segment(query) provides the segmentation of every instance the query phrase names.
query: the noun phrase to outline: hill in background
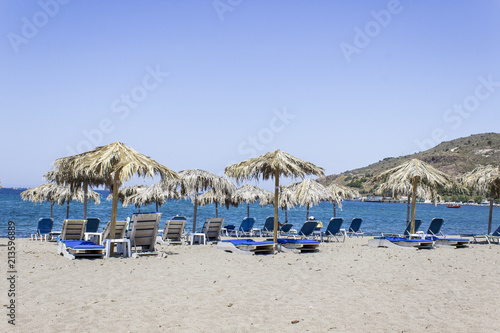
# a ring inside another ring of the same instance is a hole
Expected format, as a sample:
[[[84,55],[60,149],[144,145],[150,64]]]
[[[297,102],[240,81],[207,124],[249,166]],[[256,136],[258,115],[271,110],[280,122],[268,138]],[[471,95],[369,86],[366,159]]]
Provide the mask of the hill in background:
[[[487,164],[500,165],[500,134],[496,133],[485,133],[470,136],[449,141],[443,142],[431,149],[421,152],[399,157],[387,157],[380,161],[364,167],[344,172],[340,174],[328,175],[317,180],[321,183],[326,186],[333,183],[354,187],[359,189],[363,194],[371,191],[374,186],[366,186],[366,181],[372,176],[397,166],[412,158],[417,158],[452,176],[456,176],[472,170],[479,164]]]

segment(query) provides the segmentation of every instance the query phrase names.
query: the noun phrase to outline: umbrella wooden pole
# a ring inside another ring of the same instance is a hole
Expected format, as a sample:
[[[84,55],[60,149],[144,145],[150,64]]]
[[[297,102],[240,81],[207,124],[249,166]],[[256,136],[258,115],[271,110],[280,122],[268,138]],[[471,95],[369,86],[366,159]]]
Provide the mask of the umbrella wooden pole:
[[[217,202],[215,202],[215,206],[216,218],[218,218],[218,206]]]
[[[335,219],[336,215],[336,204],[337,203],[333,202],[333,216]]]
[[[67,215],[66,213],[66,219],[69,219],[69,201],[67,201],[67,206],[66,211]]]
[[[251,217],[249,215],[249,204],[247,201],[247,217]]]
[[[113,187],[112,208],[111,214],[110,229],[110,234],[113,239],[115,237],[116,225],[117,214],[118,198],[119,182],[120,184],[119,178],[119,174],[115,170],[114,177]],[[114,246],[113,242],[110,245],[110,256],[113,256]]]
[[[492,217],[493,209],[494,197],[490,198],[489,216],[488,225],[488,236],[491,232],[492,226]]]
[[[84,204],[83,210],[84,208],[83,214],[83,218],[86,219],[87,219],[87,215],[88,197],[88,183],[86,182],[84,182],[84,189],[83,187],[84,193],[84,197],[83,206]]]
[[[55,203],[51,202],[50,217],[51,218],[53,218],[53,208],[54,204]]]
[[[416,199],[417,181],[417,177],[414,177],[413,179],[412,198],[411,217],[411,224],[410,233],[413,234],[415,233],[415,223],[416,203]]]
[[[408,195],[407,197],[407,217],[406,224],[407,226],[410,221],[410,199]]]
[[[285,224],[288,223],[287,214],[287,208],[285,208]]]
[[[158,202],[154,202],[156,203],[156,212],[158,212],[158,207],[159,209],[158,205]]]
[[[278,199],[279,183],[279,169],[277,169],[276,168],[274,178],[275,176],[275,186],[274,207],[274,223],[273,238],[275,245],[275,249],[276,249],[278,225],[278,207],[279,203]]]
[[[309,219],[309,202],[307,205],[306,217],[306,221],[310,220]]]
[[[197,195],[195,195],[193,202],[194,206],[193,223],[193,233],[196,233],[196,225],[197,209]]]

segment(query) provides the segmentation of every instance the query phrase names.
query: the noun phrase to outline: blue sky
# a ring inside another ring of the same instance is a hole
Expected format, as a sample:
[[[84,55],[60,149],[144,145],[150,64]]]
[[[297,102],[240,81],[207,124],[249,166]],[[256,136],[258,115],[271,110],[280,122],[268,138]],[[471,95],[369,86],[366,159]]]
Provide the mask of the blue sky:
[[[247,1],[243,0],[191,1],[111,1],[51,0],[27,1],[1,0],[0,5],[0,53],[2,104],[0,140],[0,179],[5,187],[39,185],[55,159],[115,141],[121,141],[174,170],[200,168],[222,175],[225,166],[270,151],[280,149],[325,168],[326,174],[338,173],[372,163],[387,157],[403,155],[426,149],[440,142],[483,132],[498,132],[500,96],[500,3],[496,1]]]

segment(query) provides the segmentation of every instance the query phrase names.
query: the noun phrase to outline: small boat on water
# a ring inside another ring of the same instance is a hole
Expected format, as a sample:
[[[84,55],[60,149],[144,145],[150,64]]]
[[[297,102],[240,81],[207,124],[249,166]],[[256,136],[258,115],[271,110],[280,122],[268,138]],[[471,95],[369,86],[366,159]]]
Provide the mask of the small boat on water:
[[[458,208],[462,207],[458,204],[450,204],[445,207],[449,208]]]

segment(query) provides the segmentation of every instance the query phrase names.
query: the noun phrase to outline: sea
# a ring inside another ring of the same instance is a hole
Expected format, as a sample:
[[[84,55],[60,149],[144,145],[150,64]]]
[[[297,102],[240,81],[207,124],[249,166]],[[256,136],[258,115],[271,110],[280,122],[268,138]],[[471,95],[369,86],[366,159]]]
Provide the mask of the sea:
[[[344,218],[343,228],[348,228],[353,218],[363,218],[361,229],[368,235],[378,235],[382,233],[401,233],[405,230],[407,205],[403,203],[386,203],[376,202],[342,201],[342,209],[337,207],[335,216]],[[433,218],[443,218],[445,222],[441,230],[445,234],[487,234],[489,207],[485,206],[464,205],[454,209],[441,205],[423,204],[417,204],[416,211],[416,218],[423,221],[420,230],[426,231]],[[9,221],[13,221],[15,225],[17,238],[29,237],[36,231],[37,223],[40,218],[50,217],[50,203],[35,204],[21,199],[20,194],[23,190],[3,188],[0,191],[0,237],[7,237]],[[165,221],[175,215],[179,215],[187,217],[186,231],[192,231],[194,207],[190,200],[172,200],[164,203],[158,210],[162,215],[160,222],[160,229],[164,226]],[[101,195],[101,203],[96,206],[92,201],[88,203],[87,217],[98,217],[101,221],[101,230],[110,219],[111,213],[111,201],[106,201],[107,191],[99,191]],[[241,204],[237,207],[218,207],[218,216],[224,218],[224,225],[231,224],[239,226],[243,218],[247,216],[247,204]],[[322,221],[325,228],[333,215],[333,203],[324,202],[310,208],[309,216],[314,216],[317,221]],[[254,203],[250,205],[250,216],[256,218],[255,228],[262,228],[266,217],[274,215],[273,205],[261,207],[258,203]],[[293,228],[298,230],[306,220],[306,207],[295,207],[287,211],[288,223],[293,223]],[[216,216],[214,204],[204,206],[199,206],[197,212],[197,231],[200,231],[205,220]],[[62,206],[54,205],[53,210],[54,225],[53,230],[60,230],[63,221],[66,217],[66,205]],[[83,217],[83,204],[75,201],[70,203],[69,218],[79,219]],[[123,207],[119,203],[117,220],[124,220],[139,210],[134,206]],[[493,207],[492,229],[496,229],[500,224],[500,207]],[[141,212],[156,212],[155,204],[141,207]],[[279,209],[279,222],[285,221],[285,211]]]

